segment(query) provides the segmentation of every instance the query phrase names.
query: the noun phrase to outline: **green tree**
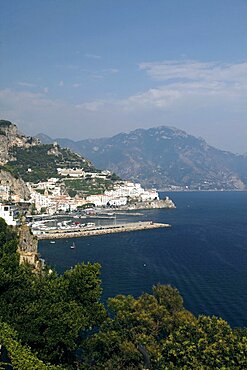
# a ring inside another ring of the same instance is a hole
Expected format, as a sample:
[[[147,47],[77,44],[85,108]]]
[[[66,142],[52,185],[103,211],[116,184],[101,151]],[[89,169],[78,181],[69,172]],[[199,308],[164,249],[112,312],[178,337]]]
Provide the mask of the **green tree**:
[[[153,295],[145,294],[136,299],[131,296],[118,296],[107,301],[111,314],[101,326],[99,331],[93,335],[86,342],[84,350],[84,360],[83,369],[139,369],[148,368],[158,370],[201,369],[205,370],[218,369],[247,369],[247,343],[246,330],[233,331],[224,320],[213,317],[202,316],[197,319],[189,312],[184,309],[182,298],[177,290],[169,286],[156,285],[153,289]]]
[[[72,364],[76,359],[75,353],[80,345],[82,333],[101,323],[105,316],[105,310],[103,305],[99,301],[101,292],[99,276],[99,265],[82,264],[76,266],[62,276],[56,276],[56,274],[48,274],[41,276],[34,275],[28,268],[28,266],[20,266],[19,270],[14,274],[9,274],[4,276],[4,285],[7,287],[4,293],[0,295],[0,314],[19,334],[20,339],[36,351],[42,360],[56,364]]]
[[[177,290],[169,286],[161,286],[159,285],[153,288],[153,295],[145,294],[136,299],[131,296],[126,296],[120,295],[108,300],[108,306],[110,311],[110,315],[100,327],[100,331],[92,336],[86,343],[84,354],[85,368],[100,369],[137,369],[150,366],[154,369],[161,357],[161,348],[160,343],[163,338],[165,338],[174,327],[179,326],[181,322],[194,321],[194,316],[184,309],[182,303],[182,299]],[[170,296],[171,300],[170,304],[167,303]]]
[[[104,306],[100,301],[101,291],[100,264],[79,264],[60,276],[46,268],[42,274],[34,274],[29,265],[19,265],[19,257],[17,252],[18,240],[14,229],[9,226],[0,218],[0,343],[6,347],[13,369],[25,370],[34,369],[55,369],[54,365],[61,365],[68,369],[89,369],[102,370],[139,369],[148,368],[157,370],[188,369],[247,369],[247,328],[241,328],[233,330],[224,320],[214,317],[201,316],[197,318],[183,307],[183,300],[177,289],[167,285],[158,285],[153,287],[153,294],[142,294],[138,299],[131,296],[119,295],[108,300],[108,317]]]
[[[179,293],[177,289],[169,285],[161,285],[159,284],[153,287],[153,294],[159,304],[165,307],[171,314],[177,312],[181,311],[183,308],[183,299]]]
[[[17,237],[13,230],[0,219],[0,317],[17,332],[20,340],[37,352],[41,360],[55,364],[63,364],[72,365],[76,360],[76,352],[80,346],[83,334],[95,326],[99,326],[105,317],[105,309],[100,300],[101,293],[100,269],[100,264],[81,264],[68,271],[63,276],[59,276],[54,272],[50,274],[47,270],[41,275],[33,273],[29,265],[19,265],[19,257],[17,251]]]
[[[13,369],[22,370],[26,370],[30,369],[35,370],[55,370],[64,369],[61,367],[44,364],[41,360],[39,360],[35,354],[33,354],[30,348],[26,346],[23,346],[17,338],[18,337],[17,333],[12,330],[9,325],[3,322],[0,322],[0,344],[6,348],[9,360],[8,365]],[[0,368],[5,369],[4,363],[0,364]]]
[[[225,321],[219,318],[213,317],[202,316],[194,322],[182,324],[167,337],[162,342],[162,357],[158,365],[158,369],[203,369],[207,370],[214,369],[247,369],[247,337],[239,338]]]

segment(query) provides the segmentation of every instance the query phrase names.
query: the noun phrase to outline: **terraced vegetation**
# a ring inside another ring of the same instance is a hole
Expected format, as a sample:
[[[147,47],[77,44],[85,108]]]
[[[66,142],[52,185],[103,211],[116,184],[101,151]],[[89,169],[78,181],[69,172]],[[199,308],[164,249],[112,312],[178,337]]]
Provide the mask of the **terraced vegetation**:
[[[69,149],[60,148],[58,145],[50,144],[44,144],[28,147],[13,147],[10,151],[11,158],[15,158],[2,167],[3,168],[13,174],[16,178],[21,177],[26,182],[37,183],[41,181],[46,181],[50,178],[60,178],[60,182],[64,184],[69,195],[73,197],[77,194],[83,196],[94,194],[104,193],[104,191],[112,188],[115,181],[120,179],[116,174],[110,174],[105,178],[95,178],[90,174],[95,173],[101,174],[101,171],[95,168],[90,161],[73,152]],[[60,176],[57,171],[57,168],[82,168],[86,173],[85,178],[73,178]]]
[[[49,178],[54,177],[58,177],[57,172],[58,167],[64,168],[69,167],[80,167],[87,171],[91,171],[95,170],[91,162],[74,153],[68,149],[63,149],[59,147],[55,147],[51,144],[46,144],[27,148],[15,147],[11,150],[11,154],[14,156],[15,160],[9,162],[3,167],[16,176],[20,176],[25,182],[34,182],[45,181]]]

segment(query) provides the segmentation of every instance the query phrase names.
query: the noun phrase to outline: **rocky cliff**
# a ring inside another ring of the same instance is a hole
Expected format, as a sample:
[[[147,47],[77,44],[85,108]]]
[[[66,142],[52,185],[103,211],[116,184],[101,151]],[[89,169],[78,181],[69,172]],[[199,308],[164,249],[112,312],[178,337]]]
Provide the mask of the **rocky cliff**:
[[[23,180],[14,176],[9,172],[4,170],[5,169],[0,169],[0,186],[6,186],[10,188],[10,198],[15,197],[18,201],[18,197],[19,198],[23,200],[28,200],[30,195],[28,188]]]
[[[17,129],[17,126],[9,121],[4,120],[0,120],[0,165],[3,165],[9,161],[14,159],[9,150],[15,146],[18,147],[28,147],[37,145],[41,142],[36,138],[28,137],[19,133]]]
[[[0,166],[4,166],[10,161],[16,160],[11,149],[14,147],[21,147],[25,148],[37,145],[41,142],[36,138],[27,137],[19,133],[16,125],[8,121],[4,120],[0,120]],[[16,200],[20,199],[25,200],[29,199],[29,191],[25,183],[22,179],[15,176],[5,168],[1,167],[0,170],[0,186],[9,188],[9,192],[6,192],[2,199],[6,200],[7,193],[9,193],[9,199],[14,197]]]

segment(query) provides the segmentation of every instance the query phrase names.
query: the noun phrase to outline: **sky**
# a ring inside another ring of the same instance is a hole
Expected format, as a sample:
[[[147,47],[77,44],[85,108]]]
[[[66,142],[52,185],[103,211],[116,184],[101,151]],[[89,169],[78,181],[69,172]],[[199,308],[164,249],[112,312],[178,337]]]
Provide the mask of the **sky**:
[[[247,153],[247,0],[20,0],[0,0],[0,118],[9,120],[16,124],[23,133],[33,135],[41,132],[54,138],[64,137],[76,140],[111,136],[121,132],[128,132],[137,128],[147,128],[164,125],[176,127],[198,137],[203,137],[208,143],[221,149],[239,153]]]

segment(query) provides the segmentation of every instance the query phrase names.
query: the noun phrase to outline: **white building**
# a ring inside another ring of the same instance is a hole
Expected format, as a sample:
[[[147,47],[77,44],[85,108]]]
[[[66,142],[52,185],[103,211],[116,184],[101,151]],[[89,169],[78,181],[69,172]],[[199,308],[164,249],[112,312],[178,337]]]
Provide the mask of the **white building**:
[[[31,203],[34,203],[35,207],[39,213],[40,212],[42,208],[45,208],[49,214],[53,214],[56,210],[56,203],[51,199],[47,196],[39,193],[35,191],[32,191],[31,194]]]
[[[85,177],[93,179],[97,178],[102,179],[107,179],[105,178],[109,175],[104,172],[106,171],[101,171],[103,172],[85,172],[85,176],[83,177],[87,178]]]
[[[151,190],[146,190],[140,195],[141,199],[143,202],[146,201],[150,201],[159,200],[159,196],[158,192],[154,189],[149,189]]]
[[[119,206],[126,205],[127,203],[127,197],[119,197],[107,195],[97,194],[99,195],[92,195],[87,197],[86,200],[91,203],[93,203],[96,207],[113,206]]]
[[[103,170],[102,172],[101,170],[101,174],[106,176],[110,176],[112,174],[111,171],[107,170]]]
[[[113,197],[129,197],[134,198],[139,197],[143,192],[144,194],[144,190],[139,183],[134,183],[127,181],[126,181],[121,184],[118,184],[114,186],[114,190],[106,191],[105,190],[105,194],[110,196]]]
[[[108,203],[110,206],[114,206],[118,207],[119,206],[123,206],[127,204],[127,197],[120,197],[118,198],[114,198],[110,199]]]
[[[13,226],[18,226],[20,223],[18,217],[18,211],[16,207],[12,205],[9,205],[0,203],[0,217],[4,219],[7,224]]]
[[[10,194],[10,186],[6,185],[0,185],[0,198],[3,200],[9,200]]]
[[[111,198],[107,195],[102,194],[99,194],[95,195],[91,195],[86,197],[86,200],[90,203],[94,204],[97,207],[107,206],[109,201]]]
[[[79,168],[57,168],[57,171],[60,176],[64,176],[65,177],[67,176],[75,178],[80,178],[85,176],[85,171],[83,169]]]
[[[60,184],[56,183],[58,182],[58,179],[56,178],[51,178],[44,182],[40,182],[36,184],[31,183],[27,183],[29,189],[31,193],[36,191],[37,190],[48,191],[48,193],[54,195],[54,196],[58,196],[61,195],[61,188]]]

